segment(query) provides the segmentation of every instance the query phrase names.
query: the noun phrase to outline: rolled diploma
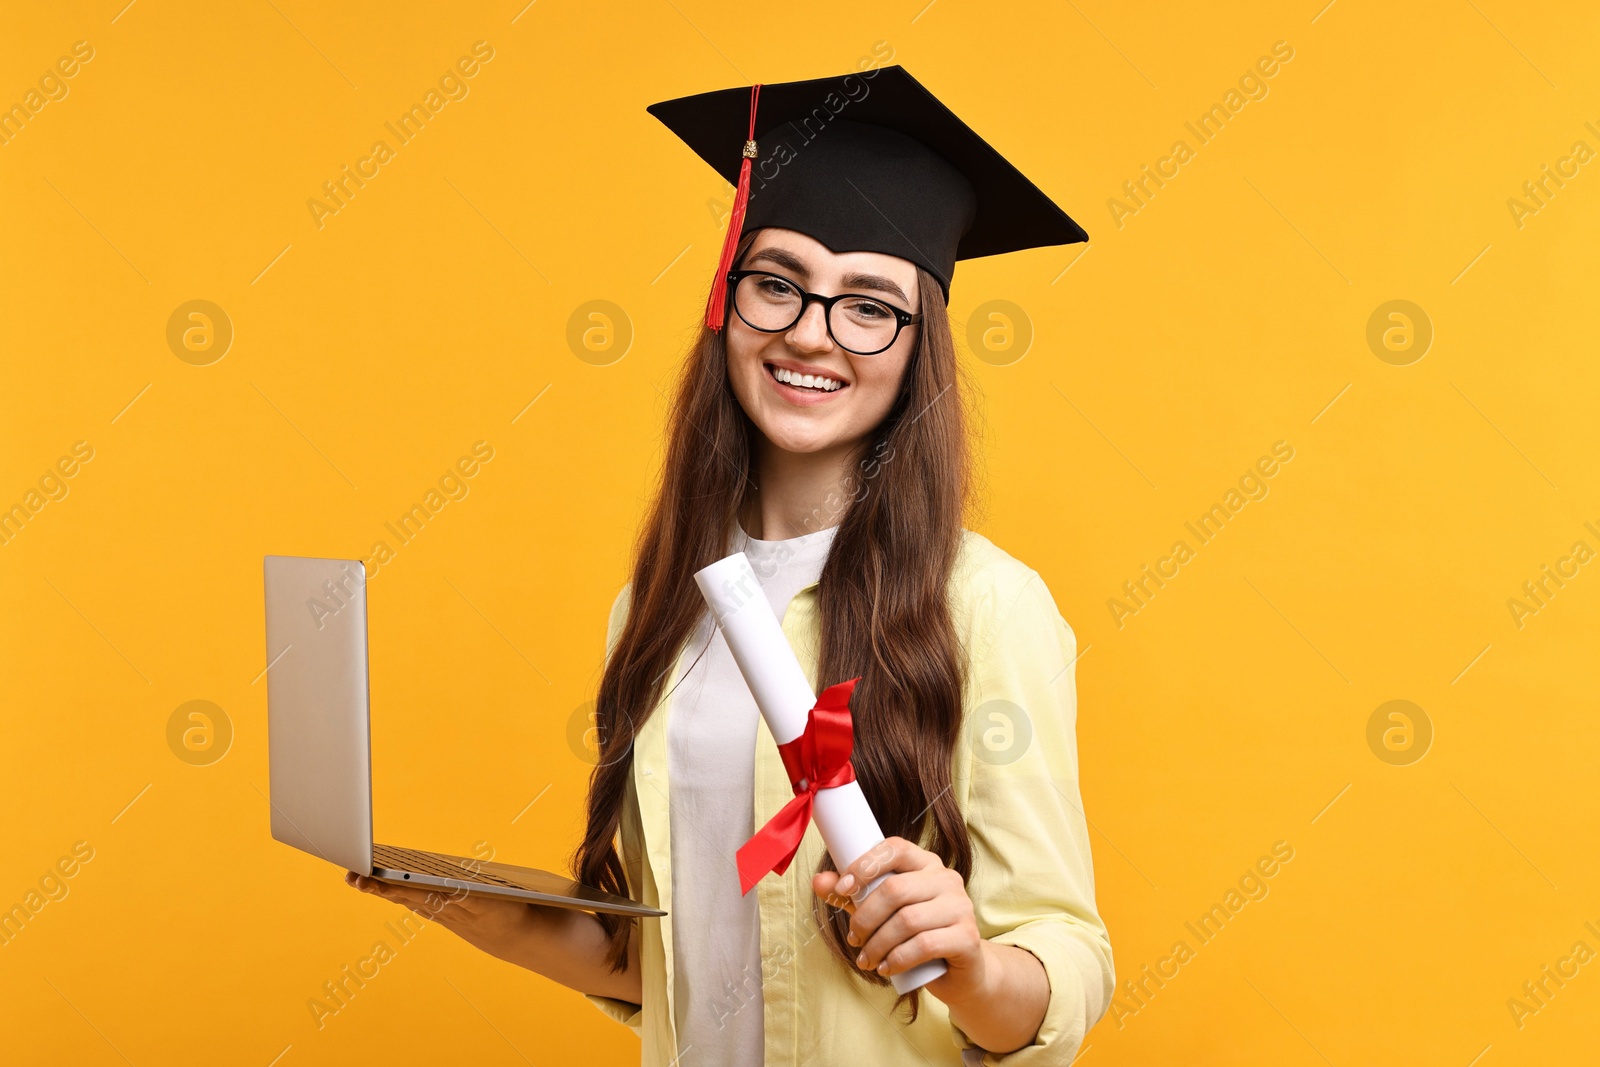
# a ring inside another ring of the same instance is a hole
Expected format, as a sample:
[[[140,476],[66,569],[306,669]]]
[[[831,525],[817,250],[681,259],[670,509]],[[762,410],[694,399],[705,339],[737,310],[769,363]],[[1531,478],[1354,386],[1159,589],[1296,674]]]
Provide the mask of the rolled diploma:
[[[784,744],[802,735],[816,697],[746,556],[740,551],[696,572],[695,579],[724,634],[727,644],[776,743]],[[885,838],[857,780],[838,787],[816,791],[812,817],[838,870],[842,871]],[[945,973],[948,965],[942,960],[931,960],[889,977],[897,993],[908,993]],[[856,899],[863,899],[893,872],[884,872],[861,889]]]

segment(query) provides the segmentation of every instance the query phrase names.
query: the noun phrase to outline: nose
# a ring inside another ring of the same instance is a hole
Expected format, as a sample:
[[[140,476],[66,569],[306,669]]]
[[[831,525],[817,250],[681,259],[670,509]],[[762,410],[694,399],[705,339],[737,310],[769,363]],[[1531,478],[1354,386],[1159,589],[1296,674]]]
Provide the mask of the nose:
[[[789,345],[797,351],[823,353],[831,351],[835,346],[829,334],[824,307],[818,303],[812,303],[805,309],[800,318],[790,329],[786,336]]]

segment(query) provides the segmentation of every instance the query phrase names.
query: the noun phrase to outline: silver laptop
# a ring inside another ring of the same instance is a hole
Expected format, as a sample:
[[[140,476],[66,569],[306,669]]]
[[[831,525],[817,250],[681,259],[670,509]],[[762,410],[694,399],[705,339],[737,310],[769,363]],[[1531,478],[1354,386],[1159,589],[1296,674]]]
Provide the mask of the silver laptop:
[[[542,870],[374,843],[372,821],[365,571],[361,561],[270,555],[264,558],[266,622],[271,831],[273,838],[346,869],[395,884],[455,890],[589,911],[636,916],[661,916],[667,913]]]

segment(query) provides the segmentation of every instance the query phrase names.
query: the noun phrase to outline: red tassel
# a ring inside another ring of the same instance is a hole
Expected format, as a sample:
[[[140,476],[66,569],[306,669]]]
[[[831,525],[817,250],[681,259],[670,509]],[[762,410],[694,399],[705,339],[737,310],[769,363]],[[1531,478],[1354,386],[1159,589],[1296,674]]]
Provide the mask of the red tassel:
[[[726,275],[730,271],[742,228],[749,196],[751,166],[756,153],[755,129],[760,82],[752,86],[747,140],[744,148],[734,203],[707,306],[705,321],[707,326],[714,331],[720,331],[724,324],[726,300]]]

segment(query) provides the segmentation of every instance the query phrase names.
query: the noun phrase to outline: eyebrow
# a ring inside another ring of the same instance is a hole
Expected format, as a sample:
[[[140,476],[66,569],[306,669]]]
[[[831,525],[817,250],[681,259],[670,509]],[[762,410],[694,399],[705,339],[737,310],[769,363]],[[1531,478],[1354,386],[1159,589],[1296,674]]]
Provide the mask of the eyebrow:
[[[884,276],[867,273],[853,272],[841,277],[841,284],[848,290],[866,289],[892,295],[909,304],[911,299],[896,282]],[[797,256],[785,249],[777,247],[769,247],[755,253],[747,259],[747,264],[765,261],[792,271],[807,279],[810,275],[808,268]]]

